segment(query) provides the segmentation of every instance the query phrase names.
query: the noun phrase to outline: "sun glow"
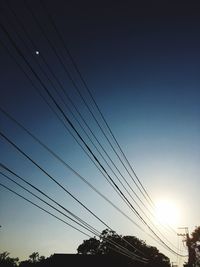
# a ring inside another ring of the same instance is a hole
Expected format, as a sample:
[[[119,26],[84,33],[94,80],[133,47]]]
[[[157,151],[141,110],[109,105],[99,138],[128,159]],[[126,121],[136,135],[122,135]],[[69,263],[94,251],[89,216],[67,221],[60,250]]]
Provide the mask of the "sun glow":
[[[155,205],[155,214],[157,221],[163,224],[167,224],[172,226],[176,226],[179,222],[180,217],[180,213],[179,209],[176,204],[171,201],[167,199],[161,199],[157,201]]]

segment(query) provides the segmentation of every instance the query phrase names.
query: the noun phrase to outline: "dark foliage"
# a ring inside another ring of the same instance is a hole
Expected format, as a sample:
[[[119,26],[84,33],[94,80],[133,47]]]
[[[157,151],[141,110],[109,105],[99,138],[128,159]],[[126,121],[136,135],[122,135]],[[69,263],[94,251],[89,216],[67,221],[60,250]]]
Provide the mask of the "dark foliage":
[[[84,241],[77,249],[78,254],[89,255],[110,255],[114,256],[119,257],[119,252],[113,243],[108,242],[113,241],[118,244],[126,248],[130,251],[133,252],[142,257],[148,258],[149,262],[144,266],[153,267],[169,267],[170,263],[169,258],[164,255],[155,247],[149,246],[143,241],[133,236],[119,236],[114,232],[107,229],[103,230],[100,236],[100,240],[98,240],[94,237]],[[140,264],[142,267],[144,264]]]
[[[191,263],[195,265],[196,267],[200,267],[200,227],[196,227],[196,229],[192,232],[191,237],[188,242],[189,242],[190,246],[190,250],[193,250],[194,257],[193,258],[191,257],[192,258]]]

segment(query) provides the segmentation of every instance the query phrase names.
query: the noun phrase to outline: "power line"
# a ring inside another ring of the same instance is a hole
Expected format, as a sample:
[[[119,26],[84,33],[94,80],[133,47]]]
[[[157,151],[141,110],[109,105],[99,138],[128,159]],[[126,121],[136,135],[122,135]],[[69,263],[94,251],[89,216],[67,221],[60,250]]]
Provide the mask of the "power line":
[[[114,165],[118,172],[126,183],[137,198],[147,210],[151,213],[148,209],[143,202],[131,187],[122,174],[116,165],[110,157],[106,151],[98,140],[81,114],[74,103],[73,102],[69,97],[67,94],[66,95],[72,105],[73,103],[73,106],[81,117],[82,121],[83,120],[87,127],[90,131],[93,136],[103,150],[104,152],[112,163]],[[116,174],[105,159],[99,150],[88,135],[82,126],[79,122],[75,117],[73,113],[70,109],[71,108],[67,107],[70,112],[81,127],[83,131],[84,131],[88,138],[94,146],[112,172],[120,183],[124,189],[128,194],[137,206],[141,209],[139,205],[135,200]],[[8,5],[10,9],[25,33],[29,38],[35,50],[37,49],[32,39],[30,39],[30,37],[24,26],[18,18],[14,10]],[[45,71],[44,70],[34,57],[33,57],[39,66],[42,72],[51,84],[52,86],[53,84],[52,82]],[[53,72],[46,61],[45,60],[45,59],[42,55],[42,59],[45,63],[45,64],[51,72],[52,75],[53,73]],[[28,50],[30,50],[26,45],[26,44],[22,38],[21,38],[18,33],[17,35],[22,41],[25,45]],[[59,83],[60,86],[61,84],[61,88],[66,94],[65,90],[62,85],[62,84]],[[58,90],[53,86],[54,90],[58,93]],[[67,104],[66,103],[59,94],[59,95],[65,104]],[[54,79],[55,77],[57,81],[59,81],[56,77],[54,73]],[[145,214],[142,209],[143,214]]]
[[[127,182],[126,180],[116,165],[112,160],[106,151],[98,140],[81,114],[76,106],[71,99],[58,79],[45,59],[42,54],[40,54],[43,61],[50,72],[51,74],[59,85],[65,95],[83,121],[84,123],[87,127],[92,135],[98,143],[103,150],[104,152],[115,167],[120,175],[121,175],[123,179],[145,208],[150,213],[153,218],[154,216],[148,208],[133,190]],[[119,179],[119,178],[110,166],[101,153],[94,143],[88,135],[85,130],[68,106],[67,107],[68,109],[78,123],[81,128],[87,136],[96,149],[113,173],[125,190],[137,206],[141,209],[137,202],[136,202],[130,194],[130,192],[126,189],[124,185]],[[47,14],[54,28],[62,42],[65,47],[65,49],[67,52],[76,70],[79,74],[82,80],[85,84],[86,87],[87,85],[84,80],[77,65],[69,51],[62,36],[59,31],[51,15],[47,12]],[[12,13],[15,17],[17,21],[20,25],[25,33],[28,37],[31,42],[31,43],[35,50],[37,50],[37,48],[34,42],[30,36],[28,32],[19,18],[15,12],[7,2],[7,4]],[[39,66],[42,72],[47,78],[49,82],[53,85],[52,81],[50,79],[44,70],[34,57],[33,57]],[[67,105],[66,103],[61,96],[58,90],[53,86],[53,88],[57,93],[65,105]],[[26,44],[22,38],[21,38],[18,33],[17,35],[22,41],[25,45],[28,50],[30,50],[26,45]],[[173,228],[170,227],[171,230],[176,233],[173,229]],[[142,209],[141,212],[146,216]],[[39,24],[39,21],[37,21],[37,24]],[[149,219],[148,216],[147,219]]]
[[[154,209],[155,205],[152,199],[145,188],[142,184],[140,180],[135,171],[128,160],[120,145],[110,127],[105,118],[94,97],[92,94],[91,89],[90,89],[77,64],[68,47],[54,20],[46,5],[44,0],[40,0],[41,6],[43,6],[43,9],[47,15],[48,18],[50,22],[62,44],[65,50],[73,65],[75,70],[79,76],[82,83],[86,89],[95,106],[106,126],[108,130],[115,142],[117,146],[129,167],[137,180],[139,184],[149,200],[152,208]],[[101,127],[93,114],[93,113],[90,108],[87,104],[85,100],[83,95],[77,86],[75,86],[75,89],[79,91],[78,92],[82,99],[85,104],[95,120],[109,143],[117,156],[117,152],[116,152],[107,138],[105,133]],[[27,5],[27,8],[32,15],[37,24],[47,40],[51,47],[53,46],[51,42],[45,33],[39,21],[32,11],[29,5]],[[135,182],[132,176],[128,171],[124,165],[121,160],[120,160],[123,165],[131,178],[133,180],[134,184]],[[167,225],[173,233],[174,232],[177,236],[177,233],[171,226]],[[140,190],[140,188],[138,188],[137,184],[135,184],[139,190],[145,198],[147,200],[146,198]],[[119,172],[118,168],[116,167],[118,171]],[[132,191],[134,194],[136,193]],[[112,161],[110,158],[109,159]],[[137,193],[136,196],[137,198]]]
[[[25,183],[30,186],[37,191],[43,195],[56,204],[68,213],[76,219],[88,227],[88,226],[91,227],[92,231],[94,231],[94,228],[92,227],[87,223],[81,219],[73,213],[67,209],[62,205],[60,204],[56,201],[50,197],[45,193],[41,190],[37,188],[37,187],[33,185],[29,182],[14,172],[9,168],[3,164],[1,163],[0,162],[0,166],[4,169],[12,174]],[[141,253],[143,253],[131,244],[122,238],[123,240],[131,246],[137,251]],[[0,174],[4,175],[6,178],[10,180],[10,178],[1,172],[0,173]],[[112,228],[108,228],[111,230],[115,232],[116,233]],[[13,181],[12,178],[11,180]],[[18,185],[20,186],[19,183]],[[119,234],[118,236],[120,237]],[[96,229],[95,230],[96,232]]]
[[[48,173],[40,166],[25,153],[17,146],[10,140],[1,132],[0,131],[0,135],[10,144],[16,148],[14,149],[16,149],[28,159],[38,168],[52,180],[60,187],[69,195],[84,208],[97,219],[105,226],[109,229],[111,229],[111,230],[113,229],[109,226],[93,212],[88,208],[79,200],[71,193],[64,187],[54,178]]]
[[[100,168],[94,160],[89,154],[83,146],[69,128],[65,123],[59,116],[56,111],[46,99],[41,93],[39,88],[35,86],[34,82],[31,79],[24,70],[15,58],[10,52],[9,50],[4,43],[0,41],[0,43],[8,53],[26,77],[30,82],[33,87],[39,95],[48,106],[50,109],[61,123],[68,132],[70,133],[77,143],[83,150],[89,158],[94,164],[107,181],[111,186],[114,190],[120,197],[124,201],[123,197],[121,196],[114,186],[110,181],[106,175]]]
[[[52,205],[48,203],[48,202],[44,200],[40,197],[15,181],[13,179],[1,172],[0,173],[5,178],[14,183],[41,201],[61,214],[66,217],[70,220],[87,230],[89,229],[86,227],[90,227],[91,231],[91,232],[94,231],[93,233],[96,234],[96,233],[94,229],[95,228],[91,229],[93,228],[84,222],[84,221],[64,207],[57,202],[55,201],[42,191],[31,184],[27,182],[22,178],[13,172],[11,170],[10,172],[21,180],[28,184],[43,195],[49,199],[63,209],[72,216],[76,219],[77,220],[75,220],[59,210]],[[76,221],[80,221],[82,223],[80,223]],[[6,169],[8,170],[7,167]],[[2,164],[1,165],[2,167]]]
[[[77,92],[91,114],[93,118],[96,122],[103,134],[109,143],[115,153],[126,170],[129,174],[131,176],[130,172],[128,170],[122,161],[118,154],[114,148],[112,144],[106,135],[101,126],[97,120],[95,116],[85,100],[81,92],[76,84],[69,71],[66,67],[65,64],[62,59],[59,55],[56,49],[49,38],[48,37],[42,27],[39,21],[31,9],[27,1],[24,1],[26,7],[31,14],[35,22],[38,26],[38,27],[46,39],[50,46],[53,51],[58,59],[60,63],[67,75],[69,79],[72,83]],[[145,198],[146,200],[146,197],[139,187],[138,186],[134,179],[132,177],[133,181],[140,191]]]
[[[117,180],[120,181],[121,184],[126,191],[129,195],[130,196],[132,197],[129,192],[128,192],[124,186],[119,179]],[[11,11],[14,13],[15,17],[17,17],[13,10]],[[141,200],[137,195],[136,193],[137,198],[141,201]],[[132,198],[133,200],[138,206],[137,202],[135,202],[136,201]],[[109,158],[112,162],[113,163],[112,159],[109,157]],[[116,167],[118,171],[119,171],[117,167],[116,166],[115,164],[115,168]],[[116,175],[114,172],[113,172],[117,178],[118,178]],[[122,178],[126,181],[124,178],[124,177]],[[143,205],[144,205],[144,204],[142,201]],[[50,81],[49,78],[48,80]],[[98,141],[97,138],[96,140]],[[108,166],[110,167],[109,164]],[[131,186],[130,188],[132,189]],[[134,190],[133,192],[135,193]],[[23,28],[24,30],[24,27]],[[44,74],[44,71],[43,72]]]
[[[98,194],[102,197],[110,204],[122,214],[130,220],[141,230],[145,232],[145,231],[128,216],[112,202],[106,197],[101,193],[84,178],[72,168],[65,162],[54,152],[48,147],[43,143],[29,131],[22,125],[18,122],[11,116],[0,107],[0,111],[21,128],[37,142],[50,153],[63,164],[75,174],[85,183]],[[1,164],[0,165],[8,170],[6,167]],[[159,232],[161,235],[163,234]],[[170,243],[167,239],[166,240]],[[172,244],[171,244],[172,246],[174,245]],[[147,218],[149,219],[148,216]],[[165,238],[164,235],[163,237]]]
[[[91,184],[82,176],[70,166],[53,151],[47,146],[42,142],[28,130],[21,124],[9,114],[4,110],[0,107],[0,111],[6,116],[13,122],[16,124],[30,136],[45,149],[58,160],[66,167],[71,171],[80,179],[85,183],[95,192],[99,195],[106,201],[111,205],[118,211],[123,215],[136,226],[142,231],[146,233],[147,234],[145,230],[135,222],[126,214],[118,207],[104,195]],[[169,240],[168,240],[164,237],[169,243],[173,246],[173,244],[171,244]],[[150,234],[149,236],[152,238],[152,237]]]
[[[123,215],[136,226],[141,230],[144,232],[146,231],[143,229],[126,214],[118,207],[111,201],[102,193],[97,189],[90,183],[81,175],[76,171],[68,164],[53,151],[34,135],[21,124],[9,114],[4,110],[0,107],[0,111],[9,118],[9,119],[15,123],[22,129],[38,143],[52,155],[58,160],[66,167],[72,172],[80,179],[86,184],[95,192],[100,196],[118,211]]]
[[[6,170],[7,170],[17,177],[21,180],[23,181],[32,187],[43,195],[45,196],[56,204],[63,209],[68,213],[73,216],[73,217],[79,221],[79,222],[76,221],[65,214],[50,204],[46,202],[46,201],[42,199],[38,196],[26,188],[15,181],[14,180],[3,173],[1,171],[0,174],[2,175],[7,179],[10,181],[11,181],[16,184],[23,189],[38,199],[52,208],[66,217],[92,233],[98,236],[100,235],[100,232],[98,231],[90,225],[68,210],[57,202],[55,201],[42,191],[37,188],[31,184],[29,183],[24,179],[19,176],[13,172],[6,168]],[[81,222],[82,224],[78,223]],[[90,230],[87,229],[89,228]],[[86,226],[83,226],[84,225]]]
[[[155,208],[153,201],[147,191],[142,184],[139,178],[128,160],[121,147],[114,135],[98,105],[93,96],[90,89],[79,68],[70,51],[67,46],[65,41],[58,28],[53,18],[45,4],[44,1],[40,0],[41,5],[42,5],[45,12],[46,12],[47,16],[63,46],[65,50],[81,80],[89,95],[93,102],[101,117],[108,129],[116,144],[124,158],[134,175],[142,189],[146,195],[148,197],[146,198],[146,197],[135,182],[132,176],[127,169],[121,160],[120,160],[123,165],[131,178],[143,196],[147,200],[147,198],[149,199],[148,203],[152,206],[151,207]],[[93,113],[85,100],[83,95],[79,89],[75,84],[76,83],[72,81],[72,83],[91,114],[96,122],[109,143],[117,156],[120,159],[113,147],[111,143],[109,141],[105,133],[99,124]],[[41,25],[41,24],[28,4],[27,3],[27,8],[31,14],[34,20],[40,29],[40,30],[47,40],[54,52],[56,50],[50,39],[49,39]],[[152,214],[149,210],[134,191],[127,181],[121,173],[118,168],[101,145],[102,144],[99,144],[109,159],[113,164],[126,183],[137,198],[148,211]],[[169,225],[166,226],[174,233],[177,234],[177,232]],[[62,66],[64,65],[64,61],[59,56],[59,60]],[[65,73],[66,71],[69,77],[69,71],[68,71],[65,66]],[[72,76],[71,75],[70,80],[72,80]],[[65,92],[65,88],[61,88],[64,89],[64,94]],[[95,138],[98,143],[99,143],[97,139]],[[94,137],[93,133],[92,134]]]
[[[47,103],[46,100],[45,102]],[[38,90],[37,89],[37,91],[38,91]],[[40,95],[41,95],[41,94],[40,93]],[[71,133],[71,132],[70,131],[70,133]]]
[[[45,10],[50,21],[61,42],[71,61],[80,78],[88,92],[96,107],[106,125],[109,130],[109,131],[116,143],[119,149],[131,169],[133,173],[143,190],[145,192],[146,196],[144,194],[138,186],[130,173],[126,167],[123,163],[116,151],[110,142],[105,133],[96,119],[93,113],[84,98],[81,92],[78,87],[75,83],[72,77],[66,67],[62,59],[58,54],[54,46],[51,41],[46,34],[37,18],[26,1],[25,1],[27,9],[28,9],[32,16],[34,20],[40,29],[40,30],[47,40],[50,46],[59,60],[65,71],[72,82],[73,85],[77,91],[93,117],[98,125],[111,146],[113,150],[118,157],[131,178],[139,190],[145,198],[147,200],[146,195],[149,198],[151,206],[154,208],[155,207],[153,202],[146,190],[140,181],[138,177],[133,169],[124,153],[121,148],[109,126],[105,119],[94,98],[89,88],[78,67],[67,46],[54,21],[50,13],[48,12],[46,7],[44,3],[40,0],[40,1],[43,6],[44,10]],[[134,191],[112,160],[107,153],[106,154],[120,174],[126,183],[137,198],[150,213],[152,214],[149,210]],[[130,194],[121,182],[120,183],[128,194],[129,194],[130,197]],[[176,234],[176,233],[172,227],[168,226],[172,231]],[[131,198],[137,206],[138,205],[132,197]],[[103,147],[100,144],[101,148]],[[118,181],[120,180],[117,177]],[[114,175],[116,176],[115,172]]]
[[[1,183],[0,182],[0,186],[1,186],[5,188],[11,192],[15,194],[21,198],[25,200],[35,206],[47,213],[59,220],[63,222],[74,229],[80,232],[88,237],[92,237],[90,236],[86,233],[77,228],[63,220],[50,212],[36,204],[19,194],[13,190],[9,188]]]
[[[38,88],[37,88],[29,77],[23,69],[11,54],[10,52],[5,45],[1,42],[1,43],[15,62],[20,68],[25,75],[29,80],[34,88],[39,94],[45,102],[54,113],[67,130],[69,131],[77,142],[88,156],[92,161],[98,169],[106,179],[113,188],[117,193],[120,197],[121,198],[124,200],[123,198],[110,181],[106,176],[105,173],[103,173],[99,167],[84,148],[73,134],[65,124],[59,117],[55,111],[51,106],[46,100],[40,92]],[[131,218],[131,220],[135,225],[135,223]],[[129,207],[128,203],[125,202],[128,206]],[[139,227],[140,228],[142,229],[143,228]],[[128,216],[127,217],[128,219]]]
[[[78,222],[68,216],[67,215],[56,208],[41,198],[15,181],[11,178],[4,174],[0,172],[0,174],[4,176],[7,179],[11,181],[16,184],[24,190],[26,191],[44,203],[52,208],[66,217],[76,223],[80,226],[84,228],[94,234],[100,237],[100,232],[88,224],[77,216],[70,212],[70,214],[74,217],[79,221],[82,223],[80,223]],[[127,250],[125,247],[125,253],[130,256],[134,255],[134,259],[140,261],[142,258],[142,261],[146,262],[147,259],[141,257],[136,254],[129,251],[127,254]],[[124,251],[124,248],[120,245],[116,243],[116,242],[112,240],[107,240],[105,237],[106,241],[107,241],[115,246],[120,250]],[[40,192],[57,204],[59,204],[58,203],[54,201],[49,197],[41,191]],[[67,210],[68,214],[69,212],[68,210],[64,208],[66,212]],[[81,225],[84,224],[85,226]],[[1,183],[0,185],[2,185]]]
[[[154,208],[154,204],[152,200],[136,174],[124,153],[107,122],[96,101],[93,96],[89,87],[80,71],[78,66],[68,48],[54,21],[45,4],[44,5],[44,1],[40,0],[40,2],[45,10],[50,21],[62,44],[73,65],[81,80],[84,86],[89,94],[99,113],[114,140],[123,156],[127,163],[137,180],[139,184],[145,193],[147,195],[145,196],[144,194],[138,186],[137,184],[128,170],[123,163],[121,159],[109,140],[106,135],[102,128],[99,124],[90,108],[86,102],[81,92],[77,86],[74,87],[78,90],[79,94],[83,100],[88,109],[97,123],[102,132],[111,146],[113,150],[118,157],[120,161],[139,190],[146,200],[149,202],[150,201],[151,204]],[[46,35],[39,22],[33,12],[31,11],[30,6],[27,5],[28,8],[30,12],[39,26],[39,27],[45,36],[46,38]],[[146,196],[147,196],[149,200],[149,201],[147,200]]]
[[[62,186],[60,182],[59,182],[54,178],[38,164],[32,159],[24,152],[15,144],[1,132],[0,131],[0,136],[2,137],[11,145],[26,158],[30,161],[38,168],[47,176],[61,188],[76,201],[90,213],[97,219],[102,223],[108,228],[110,227],[104,222],[88,208],[79,200],[63,186]]]
[[[8,32],[2,24],[0,24],[3,31],[7,36],[10,41],[17,51],[18,53],[23,59],[29,67],[32,72],[34,75],[38,80],[48,95],[59,110],[65,119],[72,128],[83,143],[91,154],[95,160],[100,166],[107,175],[112,182],[113,184],[120,193],[124,198],[130,206],[131,208],[137,215],[141,220],[147,227],[160,241],[167,249],[176,254],[178,254],[172,249],[162,240],[142,217],[130,202],[124,194],[116,184],[99,161],[90,148],[81,136],[72,123],[66,115],[53,97],[48,89],[42,81],[38,75],[34,70],[23,54],[19,48],[15,43]],[[5,139],[5,134],[4,137]]]
[[[141,220],[156,237],[169,249],[174,252],[169,246],[165,244],[165,242],[160,239],[160,238],[155,232],[145,221],[141,216],[136,210],[127,198],[119,188],[110,176],[102,165],[92,151],[78,132],[72,123],[60,107],[53,97],[48,89],[37,74],[26,59],[18,47],[12,39],[7,31],[3,25],[1,25],[1,27],[4,32],[7,36],[10,41],[17,51],[20,56],[22,57],[33,73],[36,78],[37,78],[44,89],[45,91],[48,95],[59,110],[65,119],[72,128],[83,143],[92,155],[95,160],[100,166],[107,175],[117,189],[127,202],[135,213],[136,213]]]
[[[39,165],[24,152],[15,144],[1,132],[0,131],[0,135],[10,144],[17,150],[22,154],[28,159],[37,167],[53,181],[60,187],[75,200],[90,213],[103,224],[108,228],[110,229],[110,227],[102,220],[88,208],[79,200],[71,193],[64,187],[54,178],[48,173]],[[177,255],[179,253],[177,253],[166,244],[151,228],[144,220],[140,215],[142,221],[151,231],[159,240],[166,248],[172,252]],[[180,256],[182,256],[181,254]]]
[[[83,231],[74,226],[67,222],[50,212],[45,209],[37,204],[30,200],[13,190],[6,186],[1,183],[0,182],[0,186],[4,187],[4,188],[21,198],[25,200],[34,206],[38,208],[48,214],[62,222],[74,229],[85,235],[90,238],[92,238],[92,237]],[[107,242],[113,245],[118,248],[117,252],[121,254],[121,250],[122,251],[124,252],[122,254],[128,257],[137,261],[142,261],[140,262],[146,263],[146,260],[141,259],[136,257],[137,256],[130,256],[130,253],[127,253],[127,249],[123,250],[125,249],[121,246],[112,241],[108,240],[107,241]],[[134,254],[133,252],[132,254]]]
[[[99,165],[103,171],[108,177],[115,187],[120,193],[136,214],[138,216],[139,216],[138,212],[135,209],[130,202],[117,185],[100,162],[91,149],[85,141],[81,136],[73,124],[66,115],[63,110],[56,101],[44,83],[32,67],[23,54],[19,48],[13,40],[8,32],[5,27],[1,24],[0,25],[3,31],[7,36],[10,41],[17,51],[20,56],[21,56],[28,66],[34,75],[38,80],[52,101],[61,113],[62,114],[64,118],[71,127],[82,142],[85,146],[89,152],[90,152],[94,159]]]

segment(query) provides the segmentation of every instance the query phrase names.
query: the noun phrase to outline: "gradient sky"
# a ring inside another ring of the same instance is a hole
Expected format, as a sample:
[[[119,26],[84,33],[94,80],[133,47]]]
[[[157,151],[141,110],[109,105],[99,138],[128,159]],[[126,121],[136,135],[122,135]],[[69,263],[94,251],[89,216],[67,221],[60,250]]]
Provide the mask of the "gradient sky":
[[[199,7],[191,4],[181,5],[172,4],[154,5],[146,2],[140,5],[126,1],[122,3],[73,1],[46,1],[48,8],[90,88],[92,93],[124,151],[142,182],[154,201],[163,198],[170,199],[180,210],[180,219],[176,227],[188,226],[191,232],[200,223],[199,206],[199,174],[200,144],[199,140],[200,128],[199,118],[200,114],[200,81],[199,77],[200,65],[200,39],[199,32],[200,26]],[[59,155],[76,170],[118,205],[137,222],[140,222],[125,206],[103,177],[30,84],[24,75],[2,46],[0,47],[1,58],[0,64],[1,80],[0,105]],[[18,256],[22,259],[26,258],[34,251],[38,251],[42,255],[48,256],[56,252],[74,253],[85,236],[66,226],[0,187],[0,223],[1,227],[0,250],[10,252],[12,256]],[[0,118],[1,130],[35,160],[67,187],[71,192],[121,234],[134,235],[157,247],[174,261],[179,261],[129,222],[92,191],[74,175],[42,148],[30,137],[1,113]],[[17,173],[36,185],[95,226],[101,231],[106,228],[94,219],[27,160],[1,138],[0,141],[1,161]],[[36,55],[32,48],[32,57],[38,57],[42,54],[47,60],[88,123],[106,148],[115,162],[119,164],[90,115],[78,96],[44,37],[33,20],[22,1],[12,1],[11,6],[22,20],[31,37],[37,45],[40,55]],[[2,3],[1,21],[34,68],[38,70],[36,65],[16,33],[20,34],[31,49],[31,45],[5,3]],[[72,66],[67,59],[66,54],[57,36],[53,30],[39,1],[27,1],[42,24],[50,39],[57,46],[55,47],[72,71]],[[0,38],[25,70],[28,70],[1,30]],[[26,194],[1,176],[1,182]],[[178,237],[166,234],[176,246]],[[87,99],[90,99],[85,89],[81,87],[82,92]],[[73,72],[73,76],[80,86],[79,78]],[[46,80],[47,87],[54,92]]]

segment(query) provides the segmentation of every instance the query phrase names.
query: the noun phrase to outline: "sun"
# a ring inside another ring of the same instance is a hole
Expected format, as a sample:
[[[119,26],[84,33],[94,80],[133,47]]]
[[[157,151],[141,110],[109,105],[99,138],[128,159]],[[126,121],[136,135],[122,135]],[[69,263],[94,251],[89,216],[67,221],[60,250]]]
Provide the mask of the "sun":
[[[163,224],[167,224],[172,226],[176,226],[179,222],[180,216],[180,212],[178,206],[172,201],[168,199],[159,199],[161,200],[157,200],[155,204],[155,216],[158,222],[162,223]]]

